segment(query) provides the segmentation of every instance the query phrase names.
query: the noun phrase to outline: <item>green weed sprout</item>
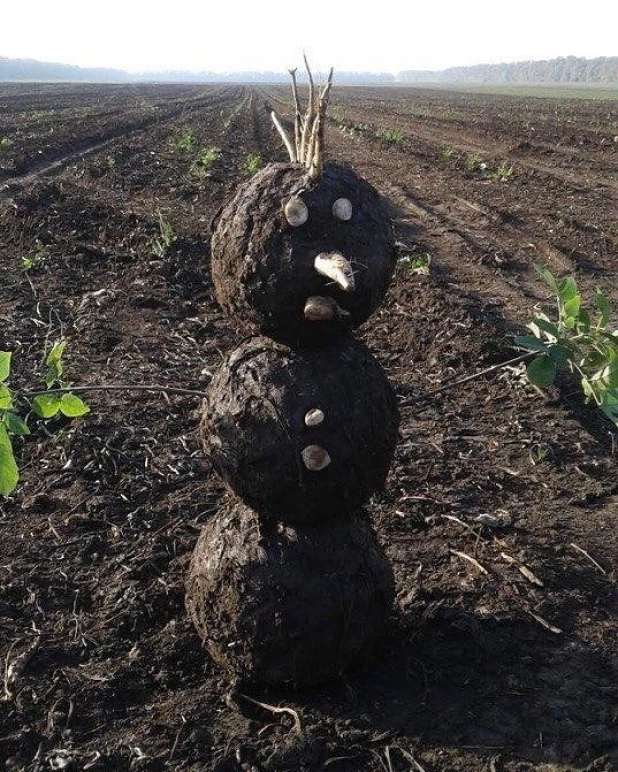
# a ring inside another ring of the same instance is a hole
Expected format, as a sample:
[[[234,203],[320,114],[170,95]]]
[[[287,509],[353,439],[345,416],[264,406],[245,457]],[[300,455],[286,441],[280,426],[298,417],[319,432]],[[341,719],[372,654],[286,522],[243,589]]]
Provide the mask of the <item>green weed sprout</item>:
[[[247,156],[243,164],[243,169],[244,173],[248,176],[252,176],[261,168],[262,164],[262,159],[260,154],[251,153]]]
[[[182,152],[190,152],[194,148],[196,144],[196,140],[191,131],[187,130],[175,140],[175,148]]]
[[[34,252],[28,255],[22,256],[21,260],[22,266],[22,270],[27,271],[34,270],[40,267],[45,261],[48,255],[48,247],[41,242],[37,240]]]
[[[514,172],[514,168],[513,165],[509,165],[505,160],[496,169],[492,176],[496,181],[501,182],[507,182],[512,176]]]
[[[402,143],[404,138],[403,132],[398,129],[378,129],[375,133],[376,138],[381,140],[388,145],[398,145]]]
[[[487,163],[483,161],[481,157],[476,154],[472,153],[467,155],[465,162],[466,168],[469,172],[484,172],[487,168]]]
[[[530,382],[540,388],[547,388],[553,383],[559,370],[564,369],[573,373],[579,378],[586,402],[594,402],[608,419],[618,426],[618,330],[607,329],[612,310],[609,298],[597,288],[594,298],[594,311],[590,312],[585,308],[575,279],[571,276],[558,279],[544,266],[535,265],[535,270],[556,296],[556,313],[554,317],[541,313],[527,325],[532,335],[517,336],[516,341],[521,348],[537,354],[527,365],[527,375]]]
[[[195,172],[202,176],[207,176],[214,166],[222,157],[222,153],[220,149],[216,147],[204,147],[199,151],[198,156],[193,166]]]
[[[398,263],[407,267],[411,273],[422,275],[430,275],[431,256],[427,253],[422,253],[418,255],[408,254],[399,258]]]
[[[163,258],[167,252],[177,239],[177,237],[170,222],[164,218],[161,212],[157,212],[157,217],[159,229],[159,236],[155,238],[152,244],[152,254],[159,258]]]
[[[48,420],[60,415],[70,418],[82,417],[91,410],[85,402],[69,390],[69,386],[62,378],[64,369],[63,356],[67,341],[61,340],[54,344],[45,360],[46,368],[44,379],[46,389],[33,393],[31,403],[25,396],[11,390],[7,383],[11,370],[12,352],[0,351],[0,495],[7,497],[14,491],[19,479],[19,472],[13,450],[13,437],[22,437],[30,434],[30,429],[27,422],[30,412],[42,419]],[[16,404],[20,399],[30,410],[24,419],[18,414]]]

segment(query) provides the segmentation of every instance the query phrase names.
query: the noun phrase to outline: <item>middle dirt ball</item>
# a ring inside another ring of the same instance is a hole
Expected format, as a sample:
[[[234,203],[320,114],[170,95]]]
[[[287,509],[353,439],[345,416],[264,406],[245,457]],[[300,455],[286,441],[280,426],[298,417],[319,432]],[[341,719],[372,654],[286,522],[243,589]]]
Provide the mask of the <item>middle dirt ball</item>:
[[[231,354],[211,382],[201,424],[203,443],[215,469],[235,493],[262,516],[286,522],[313,522],[350,513],[383,486],[395,448],[398,432],[398,412],[394,393],[380,365],[365,346],[350,337],[337,338],[331,345],[317,349],[292,349],[262,336],[245,342]]]

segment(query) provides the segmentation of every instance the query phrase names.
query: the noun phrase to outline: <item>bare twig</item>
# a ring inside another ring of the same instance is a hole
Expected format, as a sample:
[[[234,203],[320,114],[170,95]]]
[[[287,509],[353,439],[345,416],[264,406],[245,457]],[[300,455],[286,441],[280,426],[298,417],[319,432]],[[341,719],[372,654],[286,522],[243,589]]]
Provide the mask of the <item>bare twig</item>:
[[[463,527],[471,533],[477,538],[480,534],[471,526],[467,523],[463,521],[455,516],[443,514],[439,517],[455,522]]]
[[[425,394],[416,398],[403,400],[400,404],[401,408],[425,401],[438,394],[458,386],[464,384],[501,369],[521,363],[537,355],[535,352],[528,352],[519,356],[498,364],[491,366],[471,375],[456,380],[448,381],[437,388],[429,391]]]
[[[551,632],[555,634],[562,634],[563,631],[559,628],[552,625],[548,621],[536,614],[531,611],[528,611],[528,614],[534,618],[539,624]]]
[[[280,707],[259,701],[246,695],[241,693],[237,693],[237,696],[252,704],[262,708],[276,715],[283,714],[291,716],[294,722],[294,729],[298,734],[302,734],[302,728],[299,716],[297,712],[291,708],[287,707]]]
[[[544,583],[526,566],[523,564],[518,564],[517,568],[524,577],[533,584],[534,584],[540,587],[544,587]]]
[[[570,543],[569,546],[584,555],[593,564],[605,575],[607,574],[606,570],[585,550],[574,543]]]
[[[296,152],[288,135],[275,112],[276,111],[271,111],[271,118],[288,152],[291,162],[295,163],[297,160]]]
[[[302,161],[301,156],[301,139],[302,119],[301,108],[297,85],[296,74],[297,69],[296,68],[289,70],[289,72],[292,79],[292,89],[295,106],[295,143],[297,160]]]
[[[312,172],[313,168],[313,160],[315,152],[315,148],[317,141],[319,121],[319,113],[315,115],[308,140],[305,155],[305,166],[310,172],[311,179],[316,179],[317,177],[313,176]]]
[[[466,377],[453,381],[448,382],[436,389],[428,393],[428,397],[454,387],[476,379],[500,369],[518,364],[538,355],[538,352],[527,352],[512,359],[492,366]]]
[[[411,752],[410,754],[402,748],[398,747],[398,749],[405,758],[413,764],[417,772],[427,772],[416,759]]]
[[[155,384],[151,385],[135,384],[99,384],[90,386],[81,386],[54,388],[46,390],[26,391],[15,391],[13,396],[29,399],[38,396],[50,394],[75,393],[93,391],[128,391],[132,392],[145,391],[149,392],[190,396],[198,396],[203,398],[208,396],[207,392]]]
[[[333,78],[333,68],[331,67],[328,77],[327,82],[322,91],[319,99],[318,112],[314,129],[312,130],[311,151],[308,160],[308,166],[310,170],[310,177],[315,180],[322,174],[323,164],[324,134],[324,128],[326,120],[326,115]]]
[[[4,688],[4,693],[3,700],[8,701],[12,699],[14,695],[10,687],[14,685],[17,681],[38,649],[41,641],[41,637],[39,634],[30,645],[19,655],[11,661],[10,656],[13,649],[14,645],[10,648],[5,661]]]
[[[301,154],[299,160],[306,164],[307,158],[307,147],[310,134],[313,127],[313,123],[315,114],[315,89],[313,77],[306,55],[307,54],[303,54],[304,61],[308,76],[309,82],[309,98],[305,118],[303,124],[301,140]]]
[[[483,566],[473,557],[463,552],[451,549],[450,548],[450,553],[455,555],[469,562],[473,565],[480,571],[484,574],[488,576],[490,575],[488,570]]]
[[[169,760],[171,760],[176,752],[181,734],[182,733],[186,723],[185,717],[181,714],[182,723],[178,730],[176,734],[175,739],[169,754]]]
[[[511,564],[515,565],[522,575],[532,583],[540,587],[544,587],[543,583],[527,566],[520,562],[515,558],[501,551],[501,557]]]

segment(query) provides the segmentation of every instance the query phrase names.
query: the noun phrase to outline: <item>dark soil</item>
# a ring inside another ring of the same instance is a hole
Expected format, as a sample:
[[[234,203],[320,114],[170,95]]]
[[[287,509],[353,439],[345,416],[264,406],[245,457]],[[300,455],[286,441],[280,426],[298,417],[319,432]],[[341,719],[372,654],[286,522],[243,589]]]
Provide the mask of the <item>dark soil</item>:
[[[90,415],[72,423],[32,424],[32,435],[15,443],[23,478],[0,518],[0,655],[5,666],[22,663],[0,707],[0,758],[7,769],[266,771],[515,772],[581,770],[605,772],[618,768],[618,489],[615,429],[583,403],[576,383],[565,379],[542,396],[513,367],[434,394],[433,389],[514,356],[512,337],[549,298],[532,265],[541,261],[558,275],[574,274],[588,298],[598,284],[618,300],[618,151],[615,103],[471,95],[432,90],[334,89],[326,149],[332,158],[349,163],[392,202],[397,237],[411,256],[430,255],[430,276],[418,276],[401,260],[384,304],[361,329],[362,338],[383,365],[398,395],[402,434],[385,491],[372,500],[368,513],[396,574],[396,609],[369,665],[327,685],[304,690],[250,689],[245,697],[296,711],[300,723],[229,692],[229,680],[207,654],[184,609],[184,584],[199,531],[225,504],[225,491],[204,460],[199,441],[200,397],[92,393]],[[291,117],[288,89],[167,87],[149,88],[11,86],[1,90],[2,130],[13,143],[1,151],[4,183],[0,206],[0,349],[14,350],[13,387],[37,386],[44,351],[60,336],[67,337],[66,378],[81,385],[105,382],[161,383],[202,390],[240,338],[215,303],[209,272],[210,221],[243,179],[246,155],[259,152],[266,163],[286,158],[263,103]],[[114,136],[79,125],[71,111],[98,101]],[[162,253],[153,254],[160,213],[173,227],[177,239]],[[201,147],[220,147],[222,156],[208,171],[195,164]],[[61,141],[51,139],[33,113],[52,109]],[[136,130],[152,113],[139,99],[154,99],[166,118]],[[401,129],[402,142],[388,143],[376,136],[378,129]],[[183,152],[177,142],[189,129],[197,144]],[[22,257],[35,255],[37,264],[25,273]],[[38,149],[57,167],[40,168]]]
[[[394,586],[391,568],[362,514],[336,518],[317,524],[291,527],[280,523],[266,521],[237,500],[225,507],[203,528],[193,554],[187,585],[187,609],[215,661],[231,673],[239,690],[249,684],[288,684],[293,687],[312,686],[341,678],[351,666],[365,662],[383,631],[393,603]]]
[[[263,337],[250,339],[233,352],[212,378],[201,427],[204,447],[216,470],[235,493],[264,517],[289,522],[313,522],[351,514],[377,490],[383,488],[398,437],[398,414],[395,396],[379,364],[365,346],[347,336],[337,338],[327,346],[307,349],[289,348]],[[330,462],[315,469],[305,463],[303,454],[316,448],[321,462],[325,450]],[[325,419],[319,426],[306,426],[306,415],[313,410],[321,410]]]

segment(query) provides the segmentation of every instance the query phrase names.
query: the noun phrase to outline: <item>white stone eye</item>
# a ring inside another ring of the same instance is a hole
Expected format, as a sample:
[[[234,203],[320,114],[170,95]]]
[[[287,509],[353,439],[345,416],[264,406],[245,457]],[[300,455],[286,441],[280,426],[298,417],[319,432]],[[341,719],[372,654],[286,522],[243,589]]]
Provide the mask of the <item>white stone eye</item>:
[[[307,222],[309,215],[308,207],[301,198],[297,196],[293,196],[286,204],[284,208],[285,217],[288,223],[293,227],[298,227]]]
[[[311,428],[318,426],[322,424],[325,418],[324,412],[320,408],[315,408],[308,411],[305,416],[304,421],[306,426]]]
[[[339,198],[334,203],[332,209],[333,215],[338,219],[342,221],[349,221],[352,217],[353,209],[352,204],[349,199],[343,198]]]

